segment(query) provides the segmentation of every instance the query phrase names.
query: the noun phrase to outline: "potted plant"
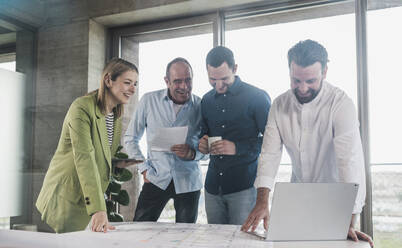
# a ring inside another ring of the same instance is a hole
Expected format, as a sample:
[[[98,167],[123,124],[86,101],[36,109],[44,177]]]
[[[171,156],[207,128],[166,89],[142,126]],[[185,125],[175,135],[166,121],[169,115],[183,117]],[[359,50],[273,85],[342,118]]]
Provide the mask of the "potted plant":
[[[126,190],[121,189],[121,185],[125,182],[130,180],[132,177],[132,173],[128,169],[116,167],[117,162],[122,159],[128,159],[128,154],[121,152],[123,147],[119,146],[112,160],[112,168],[111,181],[105,193],[105,199],[107,211],[108,218],[110,222],[120,222],[124,221],[123,216],[118,213],[119,208],[119,204],[126,206],[128,205],[130,201],[129,196]]]

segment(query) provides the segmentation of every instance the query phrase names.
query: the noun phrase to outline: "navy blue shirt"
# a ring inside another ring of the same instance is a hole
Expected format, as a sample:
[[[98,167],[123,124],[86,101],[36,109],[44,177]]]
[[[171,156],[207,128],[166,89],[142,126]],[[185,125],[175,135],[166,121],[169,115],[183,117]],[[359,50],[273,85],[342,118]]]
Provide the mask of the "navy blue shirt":
[[[236,147],[236,155],[211,155],[205,183],[205,188],[209,194],[227,194],[241,191],[252,187],[256,177],[257,165],[258,157],[260,153],[266,122],[271,104],[271,100],[269,96],[265,91],[243,82],[236,76],[234,82],[224,94],[220,94],[214,89],[204,95],[201,102],[202,122],[201,137],[206,134],[210,137],[215,136],[220,136],[224,139],[234,142]]]

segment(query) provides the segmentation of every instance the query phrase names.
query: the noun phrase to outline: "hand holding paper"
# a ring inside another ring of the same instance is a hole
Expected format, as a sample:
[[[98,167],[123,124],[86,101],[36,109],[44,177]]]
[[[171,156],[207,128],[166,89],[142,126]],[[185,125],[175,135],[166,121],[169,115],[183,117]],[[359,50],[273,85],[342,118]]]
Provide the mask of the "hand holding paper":
[[[190,160],[194,159],[195,153],[195,151],[187,144],[178,144],[180,145],[175,145],[171,147],[171,151],[173,152],[179,157],[183,159]]]
[[[185,127],[178,127],[162,128],[158,129],[156,134],[154,138],[150,143],[151,149],[153,151],[172,152],[171,149],[172,146],[180,144],[185,144],[188,130],[188,126],[183,126]]]

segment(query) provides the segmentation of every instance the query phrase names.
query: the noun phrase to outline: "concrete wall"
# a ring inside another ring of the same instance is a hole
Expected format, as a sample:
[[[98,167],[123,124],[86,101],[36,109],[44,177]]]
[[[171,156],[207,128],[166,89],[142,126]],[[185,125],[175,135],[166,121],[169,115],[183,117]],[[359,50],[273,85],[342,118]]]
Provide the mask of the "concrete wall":
[[[38,30],[37,34],[38,38],[37,53],[37,72],[35,94],[36,101],[35,105],[33,167],[34,176],[33,183],[33,207],[36,200],[37,196],[41,188],[44,176],[48,168],[49,163],[57,146],[63,121],[66,113],[70,105],[74,99],[87,93],[88,89],[89,47],[89,20],[86,14],[86,1],[73,1],[61,0],[59,1],[45,1],[45,14],[46,18],[43,24]],[[33,209],[32,222],[39,225],[39,230],[46,231],[50,231],[47,226],[40,222],[40,217],[38,212],[35,207]]]
[[[26,79],[24,87],[25,92],[24,93],[25,105],[23,135],[24,139],[23,156],[23,169],[22,173],[23,185],[22,183],[23,189],[22,193],[23,195],[23,212],[22,216],[12,218],[11,225],[15,223],[30,223],[32,216],[32,193],[33,189],[32,176],[32,159],[33,149],[32,145],[33,139],[33,124],[35,99],[32,93],[35,87],[35,79],[34,81],[35,73],[35,46],[36,44],[34,32],[27,30],[21,30],[17,32],[16,43],[16,71],[24,74]]]
[[[127,182],[122,185],[122,189],[126,189],[130,196],[130,204],[127,206],[120,206],[120,212],[124,217],[125,221],[132,221],[134,217],[134,212],[136,208],[139,195],[140,191],[140,176],[138,170],[134,168],[128,168],[133,174],[133,178]],[[139,58],[139,42],[134,42],[127,38],[123,38],[121,42],[121,50],[122,58],[133,63],[138,66]],[[131,119],[132,114],[135,110],[138,99],[138,95],[139,89],[137,85],[135,95],[130,99],[130,103],[125,106],[124,110],[123,121],[122,134],[124,134]]]
[[[242,4],[261,2],[261,0],[180,0],[126,0],[112,1],[88,0],[88,8],[90,17],[107,26],[117,26],[140,23],[181,16],[196,15]],[[269,2],[274,2],[283,1],[285,0],[269,0]]]
[[[39,27],[43,24],[45,17],[45,5],[43,1],[39,0],[0,0],[0,13],[1,17],[9,20],[11,19],[15,20],[19,23],[15,26],[21,25],[27,24],[34,27]],[[12,29],[14,27],[9,27]],[[18,28],[21,29],[21,26]]]
[[[105,65],[106,51],[106,36],[107,32],[106,28],[102,25],[90,19],[89,22],[89,31],[88,54],[88,92],[92,91],[99,88],[101,78],[101,74]]]

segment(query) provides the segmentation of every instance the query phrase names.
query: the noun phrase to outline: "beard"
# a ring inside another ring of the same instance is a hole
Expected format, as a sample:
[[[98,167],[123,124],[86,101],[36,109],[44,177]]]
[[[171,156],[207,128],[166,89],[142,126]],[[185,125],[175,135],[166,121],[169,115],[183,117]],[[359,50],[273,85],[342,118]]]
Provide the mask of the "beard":
[[[300,103],[302,104],[311,102],[317,95],[319,92],[319,90],[314,90],[310,88],[308,91],[309,95],[307,96],[301,96],[299,90],[296,88],[293,90],[296,97],[299,102]]]
[[[302,96],[298,88],[295,88],[293,91],[296,97],[299,102],[299,103],[303,104],[308,103],[315,99],[315,98],[318,94],[320,91],[322,87],[322,83],[323,83],[321,80],[320,87],[318,90],[315,90],[311,88],[309,88],[307,92],[309,94],[306,96]]]

